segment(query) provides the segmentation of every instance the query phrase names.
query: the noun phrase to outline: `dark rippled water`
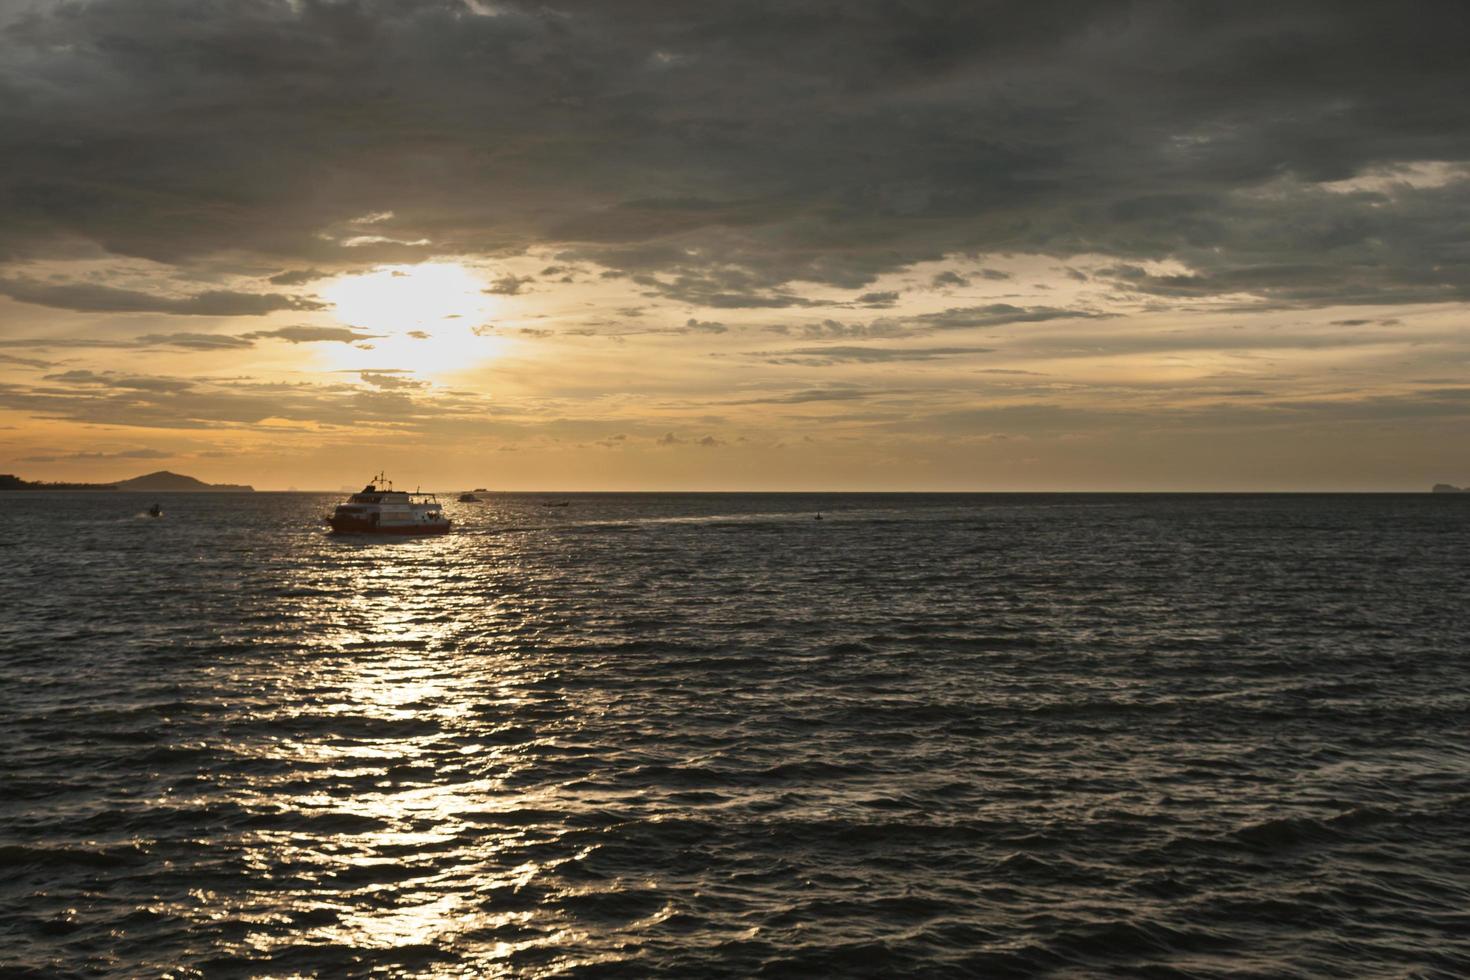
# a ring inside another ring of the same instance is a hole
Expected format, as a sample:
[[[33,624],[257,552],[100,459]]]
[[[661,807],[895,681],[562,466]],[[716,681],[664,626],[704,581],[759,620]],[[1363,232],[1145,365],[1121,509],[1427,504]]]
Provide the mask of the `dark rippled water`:
[[[458,529],[446,538],[400,541],[326,537],[317,524],[331,498],[304,494],[163,496],[164,519],[141,515],[151,497],[12,493],[0,499],[0,746],[0,961],[18,975],[248,975],[1005,976],[1461,976],[1470,974],[1470,554],[1470,497],[573,496],[565,509],[523,495],[449,507]]]

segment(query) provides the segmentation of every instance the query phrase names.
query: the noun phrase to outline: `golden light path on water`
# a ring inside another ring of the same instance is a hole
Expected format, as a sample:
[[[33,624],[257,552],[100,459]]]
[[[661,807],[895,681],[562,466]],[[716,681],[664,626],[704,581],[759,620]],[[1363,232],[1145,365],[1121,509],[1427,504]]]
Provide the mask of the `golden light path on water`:
[[[512,653],[466,652],[451,640],[466,627],[492,641],[504,626],[498,602],[469,599],[451,583],[460,578],[454,549],[442,539],[371,544],[361,550],[365,558],[322,581],[320,572],[301,573],[301,591],[328,591],[332,608],[285,683],[317,693],[311,700],[335,738],[288,738],[272,743],[270,757],[287,775],[253,783],[260,803],[356,828],[356,832],[309,836],[289,830],[262,830],[245,837],[246,860],[254,875],[280,878],[281,868],[315,868],[285,902],[304,929],[283,937],[279,928],[260,929],[243,939],[254,954],[279,955],[282,948],[320,944],[364,950],[394,950],[412,962],[417,975],[502,975],[514,972],[508,957],[537,946],[566,951],[589,947],[587,932],[533,907],[492,911],[487,896],[511,894],[589,851],[586,847],[558,858],[521,860],[510,852],[552,840],[524,822],[523,814],[545,814],[558,809],[556,788],[528,792],[513,786],[511,777],[533,765],[520,746],[495,744],[507,728],[516,734],[523,666]],[[553,955],[546,968],[559,970],[600,960],[601,956]],[[281,909],[283,895],[260,893],[261,905]],[[495,936],[529,931],[535,938],[506,941]],[[438,951],[454,951],[453,963],[434,963]],[[508,724],[485,724],[486,708]],[[322,903],[322,893],[336,888],[337,902]],[[264,916],[270,926],[280,926],[280,912]]]

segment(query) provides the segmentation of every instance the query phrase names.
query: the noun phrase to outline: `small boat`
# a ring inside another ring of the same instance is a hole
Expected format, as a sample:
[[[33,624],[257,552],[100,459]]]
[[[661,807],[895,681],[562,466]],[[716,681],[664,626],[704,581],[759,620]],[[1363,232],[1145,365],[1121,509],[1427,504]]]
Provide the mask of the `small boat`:
[[[814,519],[818,521],[825,520],[820,512],[817,512]]]
[[[460,494],[457,499],[460,502],[468,503],[475,502],[480,502],[480,498],[473,492],[466,492]]]
[[[553,502],[549,501],[544,502],[541,502],[540,506],[545,507],[551,507],[562,508],[570,506],[568,501]]]
[[[327,520],[335,533],[357,533],[411,535],[442,534],[450,529],[451,522],[443,514],[442,508],[434,494],[397,492],[382,473],[363,489],[338,506]]]
[[[162,517],[163,512],[160,503],[154,503],[148,510],[149,516],[156,518]]]

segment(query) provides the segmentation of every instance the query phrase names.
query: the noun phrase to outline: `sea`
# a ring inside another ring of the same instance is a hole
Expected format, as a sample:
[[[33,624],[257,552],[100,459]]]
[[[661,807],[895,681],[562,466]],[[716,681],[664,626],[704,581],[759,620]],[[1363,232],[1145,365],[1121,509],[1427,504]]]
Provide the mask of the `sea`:
[[[411,539],[327,535],[322,522],[335,494],[0,494],[0,977],[58,977],[1467,977],[1470,967],[1470,495],[487,494],[484,503],[447,503],[451,534]]]

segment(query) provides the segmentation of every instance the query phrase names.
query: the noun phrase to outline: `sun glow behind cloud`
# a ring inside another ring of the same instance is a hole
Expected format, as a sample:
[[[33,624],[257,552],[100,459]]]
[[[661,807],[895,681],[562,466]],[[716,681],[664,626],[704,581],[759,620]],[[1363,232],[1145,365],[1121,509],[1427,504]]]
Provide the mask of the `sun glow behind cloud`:
[[[494,300],[483,291],[486,284],[465,267],[454,263],[424,263],[417,265],[383,266],[369,273],[344,276],[335,280],[321,290],[322,298],[333,305],[335,316],[347,325],[380,332],[426,330],[448,319],[466,319],[474,326],[493,311]]]
[[[332,353],[333,361],[342,361],[344,366],[403,370],[433,374],[464,369],[500,354],[506,345],[502,338],[485,335],[486,320],[497,308],[497,300],[485,291],[486,283],[472,271],[456,263],[431,262],[414,265],[389,265],[366,273],[340,277],[321,289],[321,298],[332,305],[334,317],[346,324],[381,336],[357,348]]]

